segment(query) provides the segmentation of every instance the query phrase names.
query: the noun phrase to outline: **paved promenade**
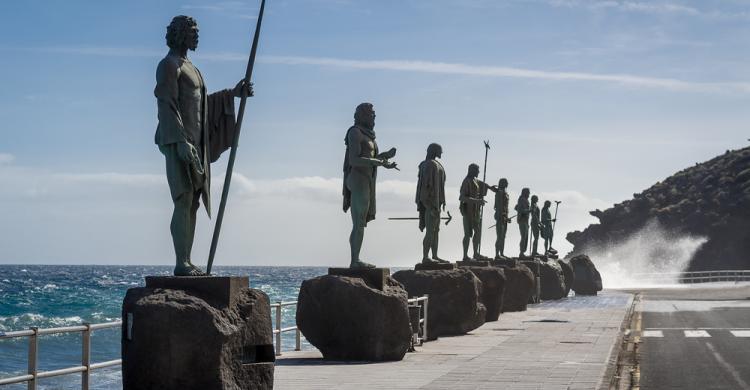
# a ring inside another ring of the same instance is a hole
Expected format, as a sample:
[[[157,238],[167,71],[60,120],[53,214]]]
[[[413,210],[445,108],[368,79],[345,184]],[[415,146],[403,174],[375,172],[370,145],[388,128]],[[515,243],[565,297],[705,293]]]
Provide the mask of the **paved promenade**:
[[[595,297],[573,297],[530,306],[526,312],[501,314],[499,321],[488,323],[467,335],[455,337],[443,337],[418,348],[416,353],[408,353],[401,362],[368,363],[324,362],[317,350],[286,353],[278,359],[275,371],[275,389],[472,389],[597,389],[608,384],[608,367],[613,366],[618,348],[617,342],[623,321],[632,304],[632,295],[623,293],[606,291]]]

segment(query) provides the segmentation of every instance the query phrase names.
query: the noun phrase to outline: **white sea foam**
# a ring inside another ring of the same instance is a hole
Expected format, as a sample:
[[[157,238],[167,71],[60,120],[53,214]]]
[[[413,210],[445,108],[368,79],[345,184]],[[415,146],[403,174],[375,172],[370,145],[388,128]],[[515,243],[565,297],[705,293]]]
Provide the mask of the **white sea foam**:
[[[671,280],[662,278],[657,282],[650,282],[645,276],[636,274],[653,273],[678,273],[686,270],[696,251],[706,242],[708,238],[677,234],[666,230],[657,221],[651,220],[641,230],[617,243],[604,248],[590,248],[585,251],[593,260],[601,274],[604,288],[623,288],[677,283],[677,274]]]

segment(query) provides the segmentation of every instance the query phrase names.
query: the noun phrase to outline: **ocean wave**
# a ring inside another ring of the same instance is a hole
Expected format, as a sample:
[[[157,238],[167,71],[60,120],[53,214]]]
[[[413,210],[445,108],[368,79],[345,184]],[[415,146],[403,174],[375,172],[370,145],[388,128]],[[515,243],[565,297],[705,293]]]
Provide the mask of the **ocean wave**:
[[[31,327],[48,328],[80,325],[85,321],[79,316],[66,316],[68,317],[56,316],[48,317],[38,313],[24,313],[24,314],[13,316],[0,316],[0,331],[6,332],[27,329]]]

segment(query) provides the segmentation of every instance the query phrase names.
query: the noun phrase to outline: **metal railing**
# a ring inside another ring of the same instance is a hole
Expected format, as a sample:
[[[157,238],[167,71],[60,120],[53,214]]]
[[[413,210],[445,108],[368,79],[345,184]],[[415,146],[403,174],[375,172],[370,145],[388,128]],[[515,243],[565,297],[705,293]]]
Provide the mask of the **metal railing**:
[[[121,321],[93,324],[85,324],[78,326],[51,328],[42,329],[35,327],[25,330],[0,333],[0,340],[23,337],[29,337],[28,356],[28,365],[27,374],[8,378],[0,378],[0,385],[6,385],[26,382],[29,390],[35,390],[39,379],[77,373],[81,372],[81,386],[82,390],[88,390],[91,371],[121,364],[121,359],[118,359],[96,363],[92,363],[90,358],[91,352],[91,332],[95,330],[118,327],[122,325]],[[39,336],[53,334],[73,333],[82,332],[82,352],[81,365],[47,371],[38,371]]]
[[[77,373],[81,373],[81,388],[85,390],[89,389],[91,371],[123,364],[122,360],[118,359],[95,363],[91,363],[91,332],[95,330],[113,328],[122,326],[122,320],[114,322],[42,329],[35,327],[26,330],[7,332],[0,332],[0,340],[24,337],[29,337],[28,358],[28,367],[27,374],[12,377],[0,378],[0,386],[26,382],[29,390],[35,390],[39,379]],[[47,371],[38,371],[38,337],[43,335],[73,333],[82,332],[82,352],[81,365]],[[301,351],[301,333],[296,326],[282,328],[282,308],[289,306],[297,306],[297,301],[286,302],[278,301],[269,306],[275,310],[275,326],[273,330],[275,337],[275,352],[278,357],[282,354],[282,334],[288,332],[295,331],[295,351]],[[419,341],[427,340],[427,325],[428,295],[420,297],[409,299],[409,304],[420,305],[422,308],[419,322],[422,329],[422,336]]]
[[[649,273],[642,273],[632,274],[632,276],[645,283],[680,283],[684,284],[716,282],[733,282],[750,281],[750,270],[717,270],[713,271],[701,271],[679,272]]]
[[[413,345],[422,345],[423,342],[428,340],[428,314],[429,298],[429,294],[425,294],[424,296],[412,298],[407,301],[409,306],[420,306],[421,309],[419,314],[418,327],[416,328],[421,328],[421,338],[418,331],[413,333],[412,342]]]
[[[301,351],[301,334],[297,326],[282,328],[282,308],[286,306],[296,306],[298,301],[292,301],[286,302],[278,301],[270,305],[272,309],[275,309],[275,329],[272,331],[275,336],[275,350],[276,356],[280,356],[282,353],[282,346],[281,337],[283,333],[288,332],[295,331],[295,351]]]

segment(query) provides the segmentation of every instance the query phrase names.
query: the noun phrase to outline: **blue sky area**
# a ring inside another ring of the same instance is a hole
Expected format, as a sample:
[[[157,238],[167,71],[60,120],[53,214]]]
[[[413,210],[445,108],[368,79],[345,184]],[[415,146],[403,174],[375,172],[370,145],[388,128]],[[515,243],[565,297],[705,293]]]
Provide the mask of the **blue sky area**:
[[[341,167],[344,135],[357,103],[370,100],[378,113],[376,128],[381,148],[397,147],[401,171],[380,172],[378,219],[367,228],[362,259],[384,265],[410,265],[421,257],[421,235],[413,223],[386,221],[387,216],[412,216],[416,168],[430,142],[442,143],[448,179],[449,209],[458,216],[457,190],[470,162],[482,163],[484,138],[492,144],[487,168],[488,182],[507,176],[513,201],[526,185],[543,199],[562,200],[556,243],[563,252],[570,248],[563,235],[593,222],[586,211],[612,206],[684,167],[747,144],[750,109],[750,0],[652,1],[522,0],[293,0],[268,0],[254,80],[256,95],[248,104],[218,263],[243,265],[323,265],[348,263],[349,216],[341,211]],[[171,202],[163,172],[163,158],[152,141],[156,124],[155,67],[166,52],[164,29],[174,15],[187,14],[199,20],[200,45],[191,57],[204,75],[209,91],[231,87],[242,77],[259,3],[193,1],[32,1],[0,3],[0,124],[0,216],[0,263],[87,263],[170,264],[173,257],[168,228]],[[455,260],[460,254],[461,228],[458,220],[441,230],[442,256]],[[199,264],[206,255],[212,222],[202,216],[194,257]],[[216,200],[227,157],[214,166]],[[516,253],[517,235],[515,224],[506,244]],[[485,236],[484,252],[491,252],[493,236]]]

